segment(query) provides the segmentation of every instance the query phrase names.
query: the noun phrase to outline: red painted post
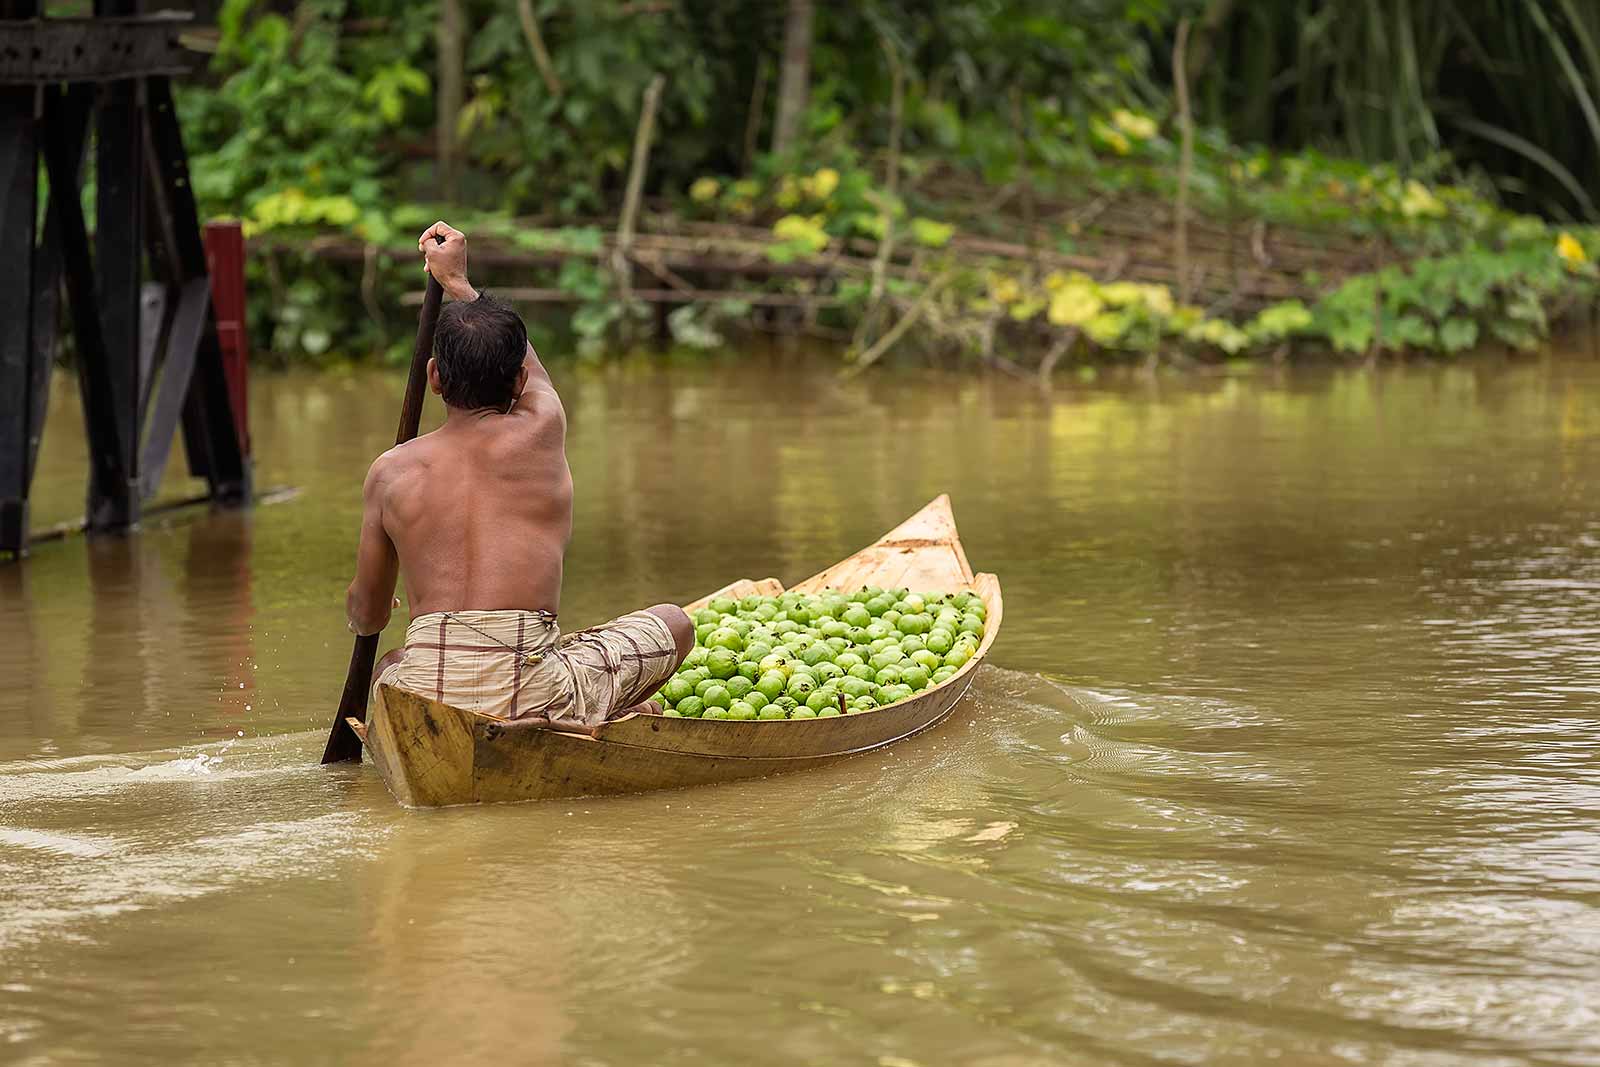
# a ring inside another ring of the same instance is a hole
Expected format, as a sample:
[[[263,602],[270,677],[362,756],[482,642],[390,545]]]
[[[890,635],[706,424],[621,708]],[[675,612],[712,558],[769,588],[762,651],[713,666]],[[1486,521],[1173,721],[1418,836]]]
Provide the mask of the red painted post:
[[[207,222],[202,229],[212,296],[212,302],[229,396],[242,454],[248,458],[251,454],[248,421],[248,345],[245,282],[245,247],[241,224],[236,221]]]

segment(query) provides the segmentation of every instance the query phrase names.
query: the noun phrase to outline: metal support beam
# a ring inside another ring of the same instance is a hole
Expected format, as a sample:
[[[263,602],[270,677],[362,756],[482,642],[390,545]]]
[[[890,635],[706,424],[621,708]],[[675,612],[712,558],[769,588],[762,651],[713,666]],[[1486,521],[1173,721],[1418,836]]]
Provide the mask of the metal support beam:
[[[168,79],[152,78],[147,83],[146,108],[149,124],[153,203],[160,222],[152,236],[152,254],[165,258],[173,282],[179,284],[191,277],[204,275],[207,269],[196,204],[191,186],[186,154]]]
[[[139,381],[140,385],[139,412],[139,426],[146,425],[156,374],[158,356],[167,350],[167,341],[170,325],[168,313],[171,305],[168,287],[161,282],[144,282],[141,288],[140,303]]]
[[[45,91],[45,156],[51,191],[50,203],[63,264],[79,364],[79,384],[91,457],[87,516],[90,530],[122,529],[137,522],[139,514],[138,484],[130,475],[134,460],[123,448],[135,431],[128,423],[134,407],[117,396],[98,301],[89,239],[78,196],[61,194],[78,189],[78,170],[87,118],[87,92],[82,88]]]
[[[21,555],[27,546],[28,500],[37,435],[32,309],[34,290],[37,165],[34,89],[0,89],[0,231],[8,235],[16,254],[9,259],[9,283],[0,287],[0,337],[0,551]]]
[[[141,464],[143,473],[142,492],[147,499],[159,489],[180,417],[185,419],[188,397],[193,391],[196,363],[204,341],[211,308],[208,279],[189,279],[181,288],[169,335],[167,352],[150,413],[150,431],[145,440]],[[208,440],[203,433],[198,442],[189,442],[186,433],[186,445],[191,451],[191,470],[196,467],[194,449],[200,449],[200,460],[209,460],[210,453]],[[204,469],[194,472],[204,475]]]
[[[201,57],[181,44],[181,34],[193,24],[190,12],[169,12],[118,18],[61,18],[21,20],[0,12],[0,18],[7,18],[4,34],[0,34],[0,85],[45,85],[107,81],[152,76],[168,76],[192,73]]]
[[[167,78],[150,78],[146,84],[148,124],[155,177],[151,183],[156,213],[160,219],[152,238],[152,256],[166,259],[164,274],[185,287],[180,306],[199,300],[190,296],[190,282],[204,281],[205,303],[191,373],[186,382],[173,381],[173,389],[186,384],[181,420],[191,472],[206,478],[216,501],[247,504],[251,491],[251,473],[230,406],[229,390],[210,301],[208,268],[180,129]],[[175,318],[168,359],[146,437],[148,462],[144,482],[147,492],[159,485],[158,463],[165,465],[165,447],[155,444],[177,429],[169,422],[171,408],[163,403],[169,380],[181,369],[176,358],[182,351],[180,324]]]
[[[39,446],[42,436],[54,366],[61,305],[61,257],[54,224],[46,202],[42,235],[35,252],[32,283],[33,300],[31,328],[33,409],[29,433],[28,475],[30,480],[37,465]]]
[[[102,84],[97,95],[95,121],[96,226],[94,240],[94,264],[104,342],[108,358],[111,397],[118,409],[119,451],[130,463],[124,474],[129,480],[138,479],[138,446],[143,385],[140,376],[140,305],[143,258],[143,175],[144,121],[140,81],[128,80]],[[125,0],[98,0],[96,8],[112,14],[133,6]]]

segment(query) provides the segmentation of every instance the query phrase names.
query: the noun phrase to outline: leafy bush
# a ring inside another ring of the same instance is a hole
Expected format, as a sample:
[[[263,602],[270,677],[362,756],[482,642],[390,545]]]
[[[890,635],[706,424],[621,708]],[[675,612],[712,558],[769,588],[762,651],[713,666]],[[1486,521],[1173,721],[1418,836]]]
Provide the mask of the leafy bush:
[[[970,250],[985,235],[1014,240],[1019,217],[983,209],[989,198],[1174,196],[1179,151],[1165,83],[1170,27],[1195,4],[1161,0],[985,0],[940,5],[937,19],[913,0],[818,6],[809,106],[799,146],[766,153],[784,7],[765,0],[663,4],[618,0],[532,0],[551,61],[552,86],[532,61],[516,5],[466,0],[465,105],[453,121],[467,169],[450,220],[513,249],[568,257],[534,279],[575,298],[560,325],[589,353],[644,323],[644,306],[623,297],[594,218],[616,210],[645,87],[656,72],[667,74],[648,175],[646,211],[744,227],[741,239],[778,263],[850,255],[855,266],[835,278],[824,326],[866,335],[884,301],[912,304],[945,277],[922,328],[928,337],[978,350],[999,324],[1015,336],[1112,355],[1185,351],[1203,357],[1273,351],[1294,340],[1359,354],[1377,349],[1452,353],[1492,339],[1523,348],[1537,343],[1564,302],[1594,297],[1593,232],[1564,232],[1499,208],[1490,182],[1460,173],[1443,151],[1409,152],[1406,166],[1239,147],[1216,128],[1197,129],[1187,192],[1196,213],[1262,219],[1348,235],[1378,235],[1405,265],[1345,280],[1321,299],[1279,304],[1243,320],[1178,303],[1167,288],[986,259]],[[282,357],[324,359],[353,351],[400,351],[386,318],[417,275],[388,257],[441,212],[434,160],[436,46],[431,10],[393,0],[300,0],[290,21],[263,0],[224,0],[211,80],[179,94],[203,214],[239,216],[271,255],[252,258],[255,328]],[[667,326],[684,346],[711,347],[751,305],[734,299],[674,311]],[[366,262],[325,263],[289,250],[301,239],[332,232],[364,243]],[[1071,252],[1082,233],[1059,217],[1039,218],[1041,249]],[[887,238],[897,253],[893,271],[864,265]],[[803,297],[812,279],[763,282]],[[950,186],[983,190],[963,204]]]
[[[378,147],[383,136],[406,115],[408,102],[427,97],[428,77],[398,60],[377,67],[366,81],[342,65],[336,17],[345,6],[335,0],[323,0],[310,6],[328,17],[310,20],[298,34],[286,19],[270,13],[248,20],[249,0],[228,0],[219,17],[222,34],[213,68],[223,77],[216,90],[189,87],[180,91],[179,102],[191,154],[194,189],[205,215],[239,215],[256,232],[281,228],[330,226],[363,229],[376,239],[386,239],[383,178],[392,162]]]

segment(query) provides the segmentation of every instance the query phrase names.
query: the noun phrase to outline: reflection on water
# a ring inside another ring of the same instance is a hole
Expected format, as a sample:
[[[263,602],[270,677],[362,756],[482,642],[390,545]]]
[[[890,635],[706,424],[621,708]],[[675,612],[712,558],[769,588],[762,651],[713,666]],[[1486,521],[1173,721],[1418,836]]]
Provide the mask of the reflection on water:
[[[1600,521],[1591,502],[1600,465],[1600,367],[1585,360],[1127,383],[1041,393],[1020,383],[880,375],[846,385],[777,356],[744,364],[557,371],[571,415],[578,512],[565,609],[573,625],[659,598],[687,599],[738,575],[799,578],[867,541],[938,491],[951,491],[972,561],[1002,575],[1008,618],[991,663],[949,724],[886,752],[794,777],[639,798],[424,813],[400,812],[371,771],[314,766],[348,652],[341,613],[364,466],[392,431],[395,381],[369,373],[260,379],[253,402],[261,485],[298,484],[299,498],[243,515],[190,516],[124,541],[67,541],[0,573],[0,1040],[21,1060],[435,1062],[497,1057],[527,1063],[846,1062],[877,1064],[1417,1063],[1562,1064],[1600,1061]],[[81,506],[81,454],[71,410],[53,412],[36,506],[52,522]]]

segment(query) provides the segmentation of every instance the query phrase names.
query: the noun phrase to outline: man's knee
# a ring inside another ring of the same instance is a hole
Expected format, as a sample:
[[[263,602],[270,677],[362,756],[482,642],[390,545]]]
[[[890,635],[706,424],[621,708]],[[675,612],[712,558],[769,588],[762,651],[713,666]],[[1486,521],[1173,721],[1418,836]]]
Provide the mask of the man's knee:
[[[369,699],[376,699],[378,681],[388,668],[402,660],[405,654],[406,649],[402,646],[391,650],[378,659],[374,666],[369,687]]]
[[[658,604],[645,610],[661,619],[665,624],[672,635],[680,663],[694,645],[695,641],[694,627],[688,615],[679,606],[670,604]]]
[[[373,677],[377,679],[389,667],[400,661],[405,655],[406,649],[402,646],[391,650],[383,655],[377,662],[374,668]]]

